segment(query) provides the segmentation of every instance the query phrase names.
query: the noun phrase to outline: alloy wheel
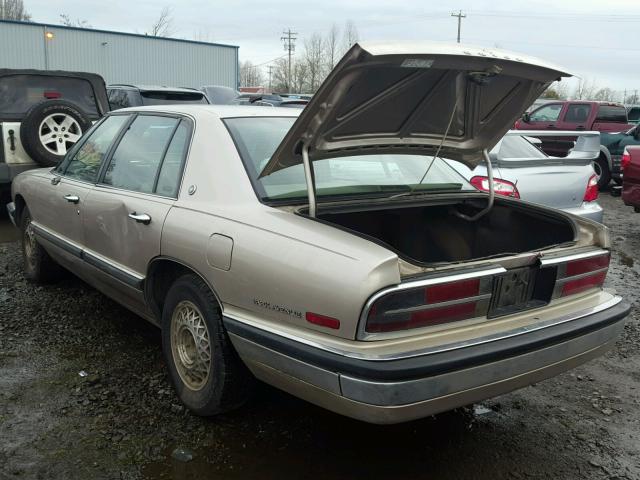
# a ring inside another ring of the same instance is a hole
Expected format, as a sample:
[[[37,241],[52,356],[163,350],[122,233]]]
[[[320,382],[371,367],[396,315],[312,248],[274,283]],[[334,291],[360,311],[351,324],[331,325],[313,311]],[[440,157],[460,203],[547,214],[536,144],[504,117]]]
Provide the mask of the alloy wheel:
[[[24,253],[26,261],[31,269],[35,268],[36,262],[37,242],[33,228],[30,221],[26,225],[24,232]]]
[[[40,125],[38,132],[40,141],[44,148],[50,152],[56,155],[62,156],[81,138],[82,132],[80,125],[72,116],[62,113],[56,113],[46,116]]]

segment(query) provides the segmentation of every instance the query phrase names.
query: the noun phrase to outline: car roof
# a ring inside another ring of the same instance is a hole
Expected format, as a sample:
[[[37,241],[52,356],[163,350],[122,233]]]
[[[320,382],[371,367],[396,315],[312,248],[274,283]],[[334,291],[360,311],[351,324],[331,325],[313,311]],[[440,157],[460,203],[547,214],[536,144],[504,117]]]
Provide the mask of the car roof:
[[[163,92],[178,92],[193,93],[195,92],[200,93],[204,93],[199,90],[194,88],[176,87],[172,87],[157,85],[143,85],[121,84],[111,84],[106,87],[109,88],[119,88],[123,87],[136,89],[144,92],[148,91]]]
[[[244,105],[216,105],[194,104],[175,104],[173,105],[161,105],[138,107],[133,107],[116,110],[118,113],[125,112],[155,112],[174,113],[188,115],[196,118],[206,116],[214,116],[221,119],[225,118],[242,117],[296,117],[300,114],[300,110],[296,109],[275,107],[268,107]]]

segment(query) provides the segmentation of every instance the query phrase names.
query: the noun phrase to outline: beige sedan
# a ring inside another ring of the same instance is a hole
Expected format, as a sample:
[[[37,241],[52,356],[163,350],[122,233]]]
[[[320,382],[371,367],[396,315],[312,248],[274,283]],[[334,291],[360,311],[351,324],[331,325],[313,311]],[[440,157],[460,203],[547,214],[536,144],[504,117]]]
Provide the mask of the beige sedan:
[[[461,46],[413,45],[356,45],[347,53],[304,110],[230,106],[162,106],[118,110],[99,121],[56,168],[30,171],[15,178],[9,212],[22,231],[25,275],[33,281],[51,281],[62,266],[162,329],[163,348],[173,383],[182,401],[196,414],[211,415],[230,410],[246,401],[255,377],[334,412],[375,423],[393,423],[419,418],[516,389],[559,373],[600,355],[613,345],[630,307],[603,286],[609,263],[609,236],[605,226],[559,211],[494,194],[489,151],[540,92],[564,74],[560,69],[520,55]],[[478,191],[439,157],[451,158],[471,168],[485,163],[490,193]]]

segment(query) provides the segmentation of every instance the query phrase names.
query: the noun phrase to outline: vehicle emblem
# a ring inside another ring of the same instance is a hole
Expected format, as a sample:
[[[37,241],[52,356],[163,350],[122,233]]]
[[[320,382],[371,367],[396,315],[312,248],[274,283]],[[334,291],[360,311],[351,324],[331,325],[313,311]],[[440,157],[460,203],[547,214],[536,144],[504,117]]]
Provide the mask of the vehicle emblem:
[[[189,195],[193,195],[196,191],[197,190],[197,186],[195,185],[191,185],[188,189],[188,193]]]

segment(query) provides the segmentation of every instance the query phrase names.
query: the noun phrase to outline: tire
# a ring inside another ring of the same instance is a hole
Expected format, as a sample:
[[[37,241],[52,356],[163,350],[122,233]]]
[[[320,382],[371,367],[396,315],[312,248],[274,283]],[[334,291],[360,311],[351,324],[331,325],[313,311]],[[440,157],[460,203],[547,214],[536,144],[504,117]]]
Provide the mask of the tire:
[[[44,167],[55,166],[63,159],[66,153],[92,125],[91,121],[85,113],[77,106],[70,102],[62,100],[48,100],[35,105],[30,109],[21,123],[20,132],[20,138],[24,149],[30,158]]]
[[[60,266],[53,260],[42,246],[37,241],[30,227],[31,219],[29,210],[25,207],[23,210],[20,221],[21,237],[21,242],[23,257],[23,264],[24,274],[28,281],[39,283],[50,283],[60,278],[62,270]]]
[[[609,167],[608,161],[605,157],[601,155],[598,159],[593,162],[593,167],[598,179],[598,189],[601,191],[605,189],[609,184],[611,180],[611,173]]]
[[[172,382],[179,397],[186,407],[198,415],[209,416],[226,412],[237,408],[246,402],[253,390],[254,378],[237,355],[224,328],[221,315],[216,298],[201,278],[194,274],[187,274],[177,279],[172,285],[167,293],[162,313],[162,339],[163,351]],[[205,376],[203,369],[208,369]],[[191,321],[180,320],[186,318]]]

